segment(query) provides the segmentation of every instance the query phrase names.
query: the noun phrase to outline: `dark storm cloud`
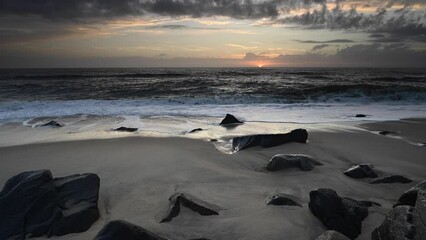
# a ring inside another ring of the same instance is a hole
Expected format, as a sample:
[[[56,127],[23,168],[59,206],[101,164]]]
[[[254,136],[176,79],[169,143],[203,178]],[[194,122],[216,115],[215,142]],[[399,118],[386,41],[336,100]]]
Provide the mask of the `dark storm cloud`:
[[[323,41],[309,40],[295,40],[296,42],[303,43],[315,44],[332,43],[351,43],[355,41],[348,39],[334,39],[332,40]]]
[[[325,3],[320,9],[309,10],[302,14],[282,18],[277,22],[284,24],[294,24],[311,29],[329,29],[334,30],[359,31],[375,34],[387,34],[391,35],[395,38],[405,39],[405,38],[417,41],[426,41],[426,26],[425,13],[413,10],[409,4],[398,10],[392,11],[385,7],[378,8],[376,12],[371,14],[363,13],[359,12],[356,7],[352,6],[349,10],[344,10],[341,6],[340,2],[336,2],[336,6],[330,9]]]
[[[239,19],[254,19],[266,17],[278,17],[278,6],[282,1],[267,1],[259,2],[248,0],[242,0],[238,1],[232,0],[60,0],[40,0],[36,1],[32,0],[1,0],[0,13],[6,14],[33,15],[41,16],[47,19],[74,20],[80,20],[98,18],[109,18],[141,15],[145,13],[172,16],[190,16],[194,17],[213,16],[227,16]]]

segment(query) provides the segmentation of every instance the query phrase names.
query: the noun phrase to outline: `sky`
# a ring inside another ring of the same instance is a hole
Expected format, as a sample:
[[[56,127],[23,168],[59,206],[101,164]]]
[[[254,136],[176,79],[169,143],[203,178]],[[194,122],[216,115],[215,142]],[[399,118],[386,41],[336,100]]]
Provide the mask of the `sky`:
[[[201,0],[0,0],[0,68],[59,67],[426,67],[426,0]]]

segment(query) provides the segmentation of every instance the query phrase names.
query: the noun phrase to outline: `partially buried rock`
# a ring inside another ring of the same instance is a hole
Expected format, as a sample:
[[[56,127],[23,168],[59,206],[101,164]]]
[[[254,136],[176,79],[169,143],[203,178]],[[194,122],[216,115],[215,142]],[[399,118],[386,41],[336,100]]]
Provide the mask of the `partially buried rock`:
[[[284,205],[291,206],[295,206],[302,207],[302,205],[291,199],[288,195],[284,194],[276,194],[278,195],[274,195],[267,198],[266,204],[269,205],[277,205],[281,206]]]
[[[390,131],[384,130],[386,131],[380,131],[379,134],[381,135],[385,135],[383,136],[391,134],[395,134],[398,133],[394,131]]]
[[[372,184],[389,183],[410,183],[413,181],[403,176],[399,175],[390,175],[392,176],[388,176],[381,178],[375,180],[370,182]]]
[[[355,239],[361,232],[362,221],[368,216],[368,209],[361,203],[355,200],[348,198],[342,198],[334,191],[330,189],[318,189],[310,192],[310,198],[309,207],[311,211],[317,218],[321,220],[326,227],[331,230],[335,230],[343,234],[351,239]]]
[[[138,128],[132,128],[124,127],[120,127],[115,129],[114,130],[114,131],[125,132],[134,132],[138,131]]]
[[[59,123],[55,121],[51,121],[47,123],[41,125],[41,127],[48,127],[59,128],[63,126],[64,125],[62,125]]]
[[[377,175],[372,168],[372,166],[368,164],[360,164],[350,168],[344,172],[345,175],[356,179],[367,178],[376,178],[377,176]]]
[[[314,170],[315,166],[319,166],[323,165],[323,164],[315,160],[311,157],[306,155],[298,154],[278,154],[273,157],[269,162],[266,168],[267,168],[268,171],[276,171],[291,168],[298,168],[303,171],[309,171]]]
[[[314,240],[350,240],[346,236],[336,231],[332,230],[328,230]]]
[[[180,213],[180,210],[181,206],[187,207],[188,208],[194,211],[203,216],[215,215],[219,214],[215,207],[203,201],[187,195],[180,193],[176,193],[170,197],[169,200],[170,203],[168,212],[166,216],[161,220],[161,223],[165,222],[169,222]]]
[[[355,117],[358,118],[364,118],[368,116],[364,114],[363,114],[356,114]]]
[[[424,180],[412,188],[404,192],[401,196],[398,201],[394,206],[405,205],[411,206],[415,206],[418,194],[419,191],[423,191],[426,192],[426,180]]]
[[[104,226],[101,230],[96,236],[94,240],[167,240],[141,227],[125,221],[120,220],[116,220],[110,222]]]
[[[0,239],[22,239],[26,236],[35,237],[57,235],[57,236],[84,231],[88,229],[98,219],[99,215],[97,206],[99,186],[99,178],[94,174],[75,175],[65,178],[53,179],[50,170],[42,170],[21,173],[8,180],[0,194],[0,220],[1,224],[0,233]]]
[[[220,125],[237,124],[242,124],[243,122],[239,120],[234,116],[230,114],[226,114],[225,118],[221,121]]]
[[[232,146],[235,151],[239,151],[240,150],[252,147],[260,146],[264,148],[273,147],[292,142],[306,143],[308,136],[308,132],[304,129],[295,129],[289,133],[281,134],[271,134],[255,135],[245,136],[233,138],[232,142]]]
[[[189,133],[193,133],[201,131],[203,131],[203,129],[201,128],[198,128],[194,129],[190,131],[189,132]]]

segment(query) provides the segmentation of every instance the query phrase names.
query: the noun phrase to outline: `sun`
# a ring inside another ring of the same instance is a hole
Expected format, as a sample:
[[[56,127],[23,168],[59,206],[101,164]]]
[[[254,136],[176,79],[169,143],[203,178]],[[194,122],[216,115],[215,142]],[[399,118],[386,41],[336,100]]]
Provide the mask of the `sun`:
[[[263,64],[258,64],[258,66],[257,64],[258,68],[262,68],[263,66]]]

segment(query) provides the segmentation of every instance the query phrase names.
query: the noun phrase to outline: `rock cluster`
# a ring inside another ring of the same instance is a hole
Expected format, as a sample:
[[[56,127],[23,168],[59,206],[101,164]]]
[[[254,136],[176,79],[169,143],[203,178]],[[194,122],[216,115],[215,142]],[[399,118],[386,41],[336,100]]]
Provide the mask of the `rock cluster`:
[[[24,172],[13,177],[8,180],[0,193],[0,220],[1,224],[0,233],[0,239],[23,239],[27,236],[32,237],[37,237],[45,235],[50,236],[61,236],[66,234],[86,231],[99,218],[98,203],[100,180],[98,176],[94,174],[90,174],[72,175],[67,177],[57,178],[53,178],[49,170]]]

